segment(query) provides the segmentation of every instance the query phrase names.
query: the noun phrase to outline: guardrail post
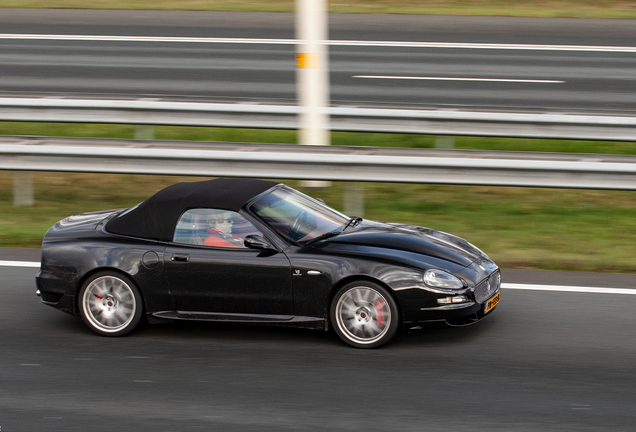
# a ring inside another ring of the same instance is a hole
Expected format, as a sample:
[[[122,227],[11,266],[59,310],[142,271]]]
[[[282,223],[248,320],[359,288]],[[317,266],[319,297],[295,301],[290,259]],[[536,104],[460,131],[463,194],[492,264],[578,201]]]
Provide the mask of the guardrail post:
[[[363,217],[364,215],[364,183],[354,182],[345,182],[344,191],[344,211],[345,215]]]
[[[153,140],[154,138],[154,126],[150,125],[136,125],[135,128],[134,135],[134,139],[145,140]]]
[[[435,141],[435,148],[446,149],[454,149],[455,147],[455,137],[451,136],[436,136]]]
[[[34,205],[33,176],[33,173],[28,171],[13,171],[13,189],[14,199],[13,201],[14,207],[28,207]]]

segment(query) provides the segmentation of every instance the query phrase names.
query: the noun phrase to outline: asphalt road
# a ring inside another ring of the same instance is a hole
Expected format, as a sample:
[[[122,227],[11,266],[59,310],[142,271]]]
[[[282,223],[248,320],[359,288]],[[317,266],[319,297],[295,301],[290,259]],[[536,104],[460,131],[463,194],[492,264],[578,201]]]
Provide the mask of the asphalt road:
[[[344,345],[332,332],[203,323],[182,323],[148,326],[126,337],[113,339],[96,336],[79,319],[41,304],[34,293],[35,268],[0,267],[0,329],[2,348],[0,359],[0,425],[3,432],[28,431],[176,431],[205,430],[240,431],[322,430],[415,431],[632,431],[636,422],[636,371],[635,295],[621,295],[503,290],[502,301],[492,315],[477,325],[460,329],[435,326],[403,335],[381,350],[357,350]],[[504,270],[504,282],[580,284],[636,288],[634,275],[608,275]],[[1,249],[0,259],[37,260],[38,250]]]
[[[636,111],[636,53],[540,50],[348,46],[331,46],[330,60],[331,104],[375,106],[419,106],[630,113]],[[21,40],[0,38],[0,95],[45,94],[51,95],[149,97],[295,103],[294,46],[253,42],[244,44],[213,43]],[[636,28],[633,20],[547,19],[526,18],[383,15],[330,15],[330,36],[332,40],[562,45],[635,46]],[[0,13],[0,34],[134,35],[139,36],[251,38],[289,39],[294,37],[294,16],[286,13],[248,13],[57,10],[7,10]]]

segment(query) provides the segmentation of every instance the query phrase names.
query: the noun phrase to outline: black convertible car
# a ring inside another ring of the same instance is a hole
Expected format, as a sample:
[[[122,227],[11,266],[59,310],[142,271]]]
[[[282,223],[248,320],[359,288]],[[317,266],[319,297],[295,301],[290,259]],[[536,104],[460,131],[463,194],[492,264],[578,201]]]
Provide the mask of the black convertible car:
[[[454,326],[477,322],[493,311],[500,298],[500,271],[487,255],[463,239],[431,229],[401,224],[375,222],[349,217],[283,184],[249,179],[220,179],[171,185],[133,208],[73,215],[53,225],[43,240],[41,269],[35,280],[42,302],[66,312],[81,315],[86,324],[99,335],[120,336],[132,331],[144,316],[152,323],[168,320],[203,320],[297,326],[325,330],[332,327],[342,340],[355,347],[370,348],[388,343],[400,330],[413,328],[426,321],[444,321]]]

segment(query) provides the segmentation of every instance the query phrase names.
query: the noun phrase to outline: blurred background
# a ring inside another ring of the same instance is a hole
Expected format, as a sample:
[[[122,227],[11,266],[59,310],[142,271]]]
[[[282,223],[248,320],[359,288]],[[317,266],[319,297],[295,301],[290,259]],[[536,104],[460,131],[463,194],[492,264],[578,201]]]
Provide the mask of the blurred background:
[[[329,105],[343,107],[410,108],[539,113],[545,112],[634,116],[636,105],[635,52],[615,52],[606,47],[631,47],[635,38],[636,2],[628,1],[380,1],[329,3],[328,38],[348,43],[329,47]],[[295,38],[293,1],[151,1],[123,2],[106,0],[87,3],[68,1],[1,1],[0,92],[2,97],[31,97],[165,100],[244,103],[297,104],[294,46],[277,42]],[[366,218],[411,223],[454,233],[480,246],[503,267],[608,272],[633,272],[636,268],[636,200],[632,192],[610,191],[367,183],[357,189],[362,195],[356,211]],[[48,227],[68,214],[136,204],[159,189],[184,178],[37,172],[32,175],[32,206],[14,206],[16,177],[12,171],[0,171],[0,246],[38,248]],[[21,135],[296,144],[300,141],[296,131],[262,129],[19,122],[0,122],[0,135]],[[335,146],[365,146],[634,155],[634,142],[590,141],[430,135],[332,132],[328,141]],[[304,189],[344,211],[343,184],[336,182],[320,190]],[[246,38],[246,43],[184,43],[169,38]],[[57,40],[50,35],[111,35],[115,40]],[[350,45],[351,41],[409,42],[398,46]],[[465,44],[506,44],[504,49],[461,47]],[[559,51],[516,48],[521,45],[566,47]],[[160,40],[130,41],[116,39],[122,36],[151,36]],[[11,38],[15,35],[36,34],[38,39]],[[447,43],[447,47],[422,46],[417,43]],[[290,182],[302,190],[306,183]],[[580,47],[598,47],[593,52]]]

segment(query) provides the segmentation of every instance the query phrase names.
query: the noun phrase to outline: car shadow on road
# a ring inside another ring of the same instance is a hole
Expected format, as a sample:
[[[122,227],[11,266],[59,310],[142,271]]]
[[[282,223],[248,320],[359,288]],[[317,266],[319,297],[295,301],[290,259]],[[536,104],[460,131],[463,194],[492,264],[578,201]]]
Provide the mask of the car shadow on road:
[[[493,316],[471,325],[459,327],[452,327],[443,322],[428,323],[421,325],[421,329],[410,330],[401,335],[393,344],[405,347],[409,347],[417,345],[435,346],[439,345],[462,344],[477,342],[484,338],[488,338],[496,328],[501,318]]]
[[[326,331],[280,326],[270,326],[232,323],[185,321],[176,321],[159,324],[142,324],[130,334],[119,338],[105,338],[109,339],[120,339],[126,343],[137,342],[177,345],[205,344],[236,345],[283,345],[323,347],[338,347],[349,348],[332,330]],[[496,315],[474,325],[462,327],[451,327],[442,322],[422,324],[420,328],[402,333],[385,347],[404,348],[446,346],[458,344],[469,344],[488,337],[496,328],[500,319]],[[77,317],[56,314],[47,317],[46,329],[55,329],[55,336],[65,338],[70,336],[104,338],[95,334]]]
[[[146,325],[138,332],[138,337],[163,338],[171,339],[175,338],[193,341],[205,340],[210,342],[239,343],[261,342],[265,341],[270,342],[313,343],[331,343],[333,334],[323,331],[280,326],[269,326],[233,323],[210,322],[176,321],[171,323],[162,324]]]

